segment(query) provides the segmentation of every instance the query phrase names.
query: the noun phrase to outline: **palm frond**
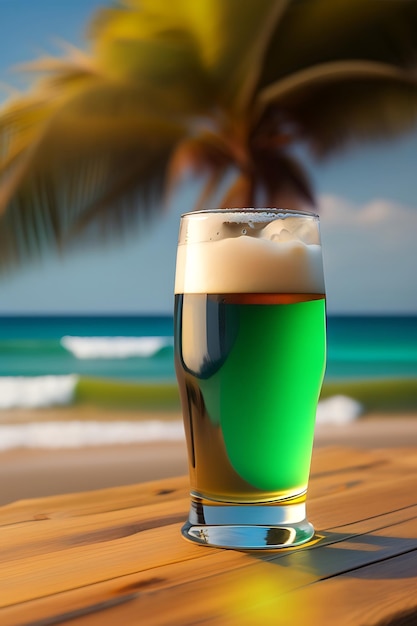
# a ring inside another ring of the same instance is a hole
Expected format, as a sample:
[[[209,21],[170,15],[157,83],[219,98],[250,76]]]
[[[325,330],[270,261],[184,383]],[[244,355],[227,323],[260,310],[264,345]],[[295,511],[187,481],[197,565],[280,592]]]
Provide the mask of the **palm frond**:
[[[131,114],[127,115],[96,114],[94,107],[87,116],[87,110],[81,107],[82,114],[74,107],[61,108],[44,126],[37,139],[3,174],[2,195],[14,188],[12,199],[4,197],[7,207],[0,230],[8,232],[8,240],[0,250],[0,254],[3,264],[21,262],[39,253],[45,246],[69,246],[72,240],[84,232],[92,240],[103,240],[129,229],[139,214],[146,218],[150,211],[162,210],[161,202],[165,172],[170,154],[184,131],[183,127],[157,116]]]
[[[60,58],[44,57],[24,67],[38,78],[30,92],[8,103],[0,113],[0,232],[0,263],[11,264],[40,256],[48,247],[58,249],[84,241],[105,241],[122,235],[162,210],[163,198],[187,170],[201,182],[200,207],[218,195],[224,181],[233,180],[219,205],[290,204],[294,206],[315,204],[312,186],[301,165],[290,155],[293,144],[304,143],[318,156],[323,156],[351,142],[398,135],[417,121],[417,2],[410,0],[260,0],[253,2],[238,0],[120,0],[112,8],[99,10],[90,27],[91,55],[67,47]]]
[[[298,140],[304,142],[317,157],[324,157],[351,144],[378,139],[387,140],[406,132],[415,126],[417,115],[417,83],[410,81],[387,80],[365,80],[357,79],[338,83],[323,83],[281,103],[280,108],[282,116],[295,126],[294,132]]]
[[[213,199],[217,197],[219,189],[223,180],[224,180],[228,173],[229,169],[228,167],[219,165],[218,167],[213,169],[208,173],[203,181],[201,188],[201,191],[194,206],[194,210],[200,210],[209,208],[213,206]],[[225,206],[222,202],[218,203],[218,201],[214,204],[220,208]]]
[[[317,85],[333,83],[334,88],[338,88],[341,82],[358,80],[371,81],[385,81],[412,84],[417,84],[417,73],[413,74],[402,69],[389,64],[363,60],[351,60],[335,61],[307,67],[291,75],[287,76],[264,88],[258,95],[256,105],[263,108],[274,103],[278,103],[282,100],[289,99],[299,91],[314,90]]]
[[[245,6],[250,9],[245,16],[247,24],[251,25],[251,35],[246,44],[245,51],[241,51],[232,75],[228,82],[225,97],[234,114],[246,112],[254,98],[256,88],[263,70],[264,57],[276,24],[284,13],[289,4],[289,0],[277,0],[261,4],[257,4],[256,11],[248,2]],[[242,4],[239,11],[242,12]]]
[[[234,181],[229,187],[223,197],[220,203],[220,208],[247,207],[255,206],[254,199],[255,201],[254,195],[255,191],[253,181],[246,173],[242,172],[236,174]]]
[[[343,147],[352,140],[361,141],[378,137],[390,137],[406,131],[414,125],[417,115],[417,76],[403,69],[383,63],[353,60],[332,62],[310,67],[277,81],[260,92],[254,110],[254,119],[271,118],[279,111],[281,118],[281,126],[292,125],[295,139],[304,141],[309,144],[315,154],[322,156]]]
[[[179,110],[184,114],[200,112],[210,107],[212,103],[213,85],[202,63],[200,51],[194,34],[188,29],[185,8],[189,4],[183,0],[175,4],[155,2],[148,5],[148,3],[130,2],[119,8],[101,10],[91,24],[91,35],[94,39],[92,48],[99,67],[104,68],[107,76],[133,83],[139,88],[158,92],[161,97],[161,104],[165,102],[167,113],[172,114]]]
[[[310,208],[315,206],[315,196],[313,190],[312,184],[304,170],[295,158],[279,151],[264,151],[257,156],[256,161],[256,166],[258,170],[258,175],[265,194],[265,201],[267,205],[300,208]]]
[[[205,208],[215,194],[223,178],[234,161],[228,147],[219,136],[204,130],[200,135],[188,137],[181,141],[173,152],[169,161],[168,172],[165,182],[166,191],[169,196],[182,178],[186,175],[191,175],[200,179],[202,188],[194,208],[199,209]]]
[[[332,2],[325,0],[298,0],[292,2],[280,21],[276,23],[276,28],[265,57],[262,76],[259,85],[261,89],[283,78],[306,68],[330,62],[357,59],[389,64],[406,69],[415,68],[417,63],[417,3],[413,0],[338,0]]]

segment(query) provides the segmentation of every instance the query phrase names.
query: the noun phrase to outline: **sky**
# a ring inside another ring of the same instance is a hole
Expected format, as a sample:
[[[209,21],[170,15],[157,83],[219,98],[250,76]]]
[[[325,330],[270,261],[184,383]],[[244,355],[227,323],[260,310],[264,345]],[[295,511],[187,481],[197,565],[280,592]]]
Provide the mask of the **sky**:
[[[307,157],[304,162],[314,183],[320,215],[328,309],[329,314],[417,314],[417,281],[415,276],[417,265],[417,129],[394,141],[357,146],[322,163],[312,163]],[[197,189],[189,184],[178,193],[169,211],[145,232],[133,234],[122,243],[104,248],[85,249],[64,258],[50,256],[41,263],[28,266],[0,279],[0,314],[43,313],[172,313],[177,234],[180,214],[192,209]],[[105,0],[0,0],[0,102],[6,100],[7,92],[1,85],[6,84],[24,88],[24,79],[10,69],[17,64],[36,58],[44,53],[60,54],[56,41],[63,40],[86,48],[84,33],[88,20],[96,8],[105,5]]]

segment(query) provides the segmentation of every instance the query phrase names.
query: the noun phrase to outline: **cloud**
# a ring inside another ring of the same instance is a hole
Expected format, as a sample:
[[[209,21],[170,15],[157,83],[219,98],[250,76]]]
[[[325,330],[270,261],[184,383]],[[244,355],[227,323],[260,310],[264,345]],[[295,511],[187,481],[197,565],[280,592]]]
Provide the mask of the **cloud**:
[[[356,205],[343,198],[332,195],[323,195],[319,199],[324,262],[329,303],[335,310],[353,312],[367,311],[408,312],[417,311],[417,292],[415,276],[415,269],[417,265],[417,208],[406,206],[385,198],[377,198],[362,205]]]
[[[329,194],[324,194],[319,197],[319,205],[321,218],[328,223],[347,224],[357,223],[358,224],[366,224],[370,223],[390,226],[394,223],[405,220],[415,226],[417,223],[417,207],[409,207],[388,199],[378,198],[372,200],[362,205],[357,205],[343,198]]]

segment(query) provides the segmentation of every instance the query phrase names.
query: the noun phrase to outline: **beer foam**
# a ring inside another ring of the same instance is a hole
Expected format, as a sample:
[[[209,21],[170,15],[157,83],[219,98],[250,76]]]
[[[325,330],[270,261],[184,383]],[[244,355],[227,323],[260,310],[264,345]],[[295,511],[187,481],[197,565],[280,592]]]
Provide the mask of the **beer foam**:
[[[324,293],[324,282],[321,249],[317,220],[311,217],[293,216],[271,221],[268,212],[241,214],[231,216],[227,211],[210,214],[210,222],[204,214],[193,216],[180,234],[180,240],[178,248],[175,293]]]

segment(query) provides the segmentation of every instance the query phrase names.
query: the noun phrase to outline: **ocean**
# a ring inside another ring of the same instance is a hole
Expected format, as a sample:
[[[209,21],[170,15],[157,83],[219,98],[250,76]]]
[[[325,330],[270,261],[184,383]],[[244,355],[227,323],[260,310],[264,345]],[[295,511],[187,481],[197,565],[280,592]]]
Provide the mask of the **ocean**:
[[[0,420],[2,411],[8,410],[21,408],[34,410],[46,407],[72,405],[77,399],[77,392],[87,380],[103,385],[98,389],[124,389],[122,385],[138,383],[154,386],[176,386],[173,362],[173,320],[171,316],[2,316],[0,320]],[[327,322],[328,355],[325,382],[396,379],[417,379],[417,316],[329,316]],[[139,441],[157,437],[158,426],[153,423],[147,426],[136,424]],[[67,445],[71,438],[71,433],[64,434],[64,426],[56,426],[62,435],[44,435],[43,440],[66,439]],[[14,439],[16,446],[29,445],[27,432]],[[104,436],[102,426],[90,438],[93,443]],[[132,421],[127,434],[118,436],[132,442]],[[5,433],[0,433],[0,449],[11,446],[4,443]],[[166,437],[168,432],[166,425],[159,425]],[[183,434],[176,428],[174,438]]]
[[[30,377],[50,375],[59,376],[73,374],[80,376],[132,381],[174,381],[173,354],[173,318],[168,316],[17,316],[15,317],[0,317],[0,377]]]

